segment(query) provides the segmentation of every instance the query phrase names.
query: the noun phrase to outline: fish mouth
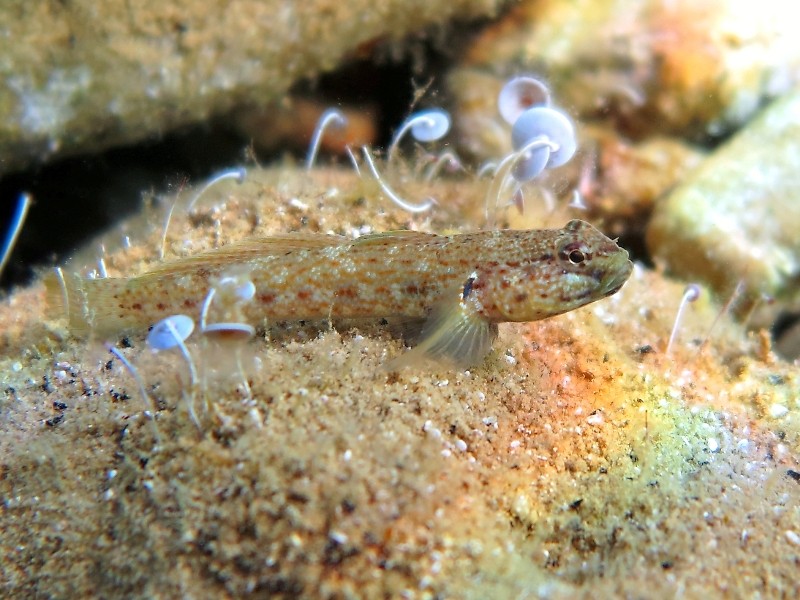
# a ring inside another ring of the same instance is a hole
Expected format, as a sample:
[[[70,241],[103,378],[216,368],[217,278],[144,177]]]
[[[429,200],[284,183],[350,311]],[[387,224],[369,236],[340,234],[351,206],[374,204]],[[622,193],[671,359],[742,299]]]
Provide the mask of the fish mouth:
[[[619,291],[631,275],[633,268],[633,264],[627,257],[626,252],[624,258],[610,270],[608,275],[602,285],[602,293],[604,297],[612,295]]]

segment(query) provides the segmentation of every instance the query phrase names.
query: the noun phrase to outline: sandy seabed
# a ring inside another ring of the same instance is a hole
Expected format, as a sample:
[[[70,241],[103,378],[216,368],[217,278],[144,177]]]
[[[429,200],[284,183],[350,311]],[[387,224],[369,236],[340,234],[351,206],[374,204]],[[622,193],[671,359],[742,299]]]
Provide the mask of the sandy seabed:
[[[403,350],[403,342],[377,327],[302,331],[224,344],[193,336],[186,340],[199,374],[193,387],[185,359],[179,352],[151,352],[141,331],[111,342],[139,373],[147,398],[130,372],[98,339],[75,340],[46,305],[41,283],[17,290],[0,305],[0,373],[0,503],[2,591],[7,597],[237,597],[241,596],[462,598],[541,597],[794,597],[800,564],[799,369],[774,357],[767,338],[735,326],[706,292],[686,310],[676,342],[664,352],[684,286],[638,264],[631,279],[617,295],[565,315],[536,323],[504,325],[487,361],[468,372],[431,366],[389,374],[380,367]],[[395,208],[370,184],[343,170],[298,171],[287,167],[251,171],[246,182],[212,192],[189,215],[177,208],[164,246],[168,257],[188,255],[247,236],[293,231],[359,234],[405,228],[443,232],[475,229],[483,213],[483,184],[475,181],[404,182],[409,197],[435,196],[440,205],[429,214],[414,217]],[[157,262],[168,201],[107,236],[104,262],[111,276],[139,273]],[[551,215],[506,213],[513,227],[559,226],[579,214],[560,210]],[[93,268],[96,243],[66,269]]]

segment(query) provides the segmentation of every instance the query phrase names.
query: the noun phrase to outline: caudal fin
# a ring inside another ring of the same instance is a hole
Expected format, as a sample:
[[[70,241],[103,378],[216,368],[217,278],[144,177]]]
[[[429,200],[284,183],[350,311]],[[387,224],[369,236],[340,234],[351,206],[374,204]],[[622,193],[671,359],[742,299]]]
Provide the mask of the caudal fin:
[[[46,290],[46,300],[50,317],[54,319],[66,319],[69,330],[77,336],[85,336],[91,333],[105,333],[119,328],[120,324],[112,322],[116,316],[107,310],[108,298],[115,293],[118,280],[110,279],[88,279],[74,273],[64,273],[60,267],[43,277]]]

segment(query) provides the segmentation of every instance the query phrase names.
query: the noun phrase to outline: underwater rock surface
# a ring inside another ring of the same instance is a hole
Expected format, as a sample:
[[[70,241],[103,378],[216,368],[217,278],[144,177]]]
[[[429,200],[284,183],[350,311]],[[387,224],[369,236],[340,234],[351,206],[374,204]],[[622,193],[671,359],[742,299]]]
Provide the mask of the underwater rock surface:
[[[779,302],[772,308],[797,308],[800,297],[800,205],[797,200],[800,194],[800,92],[794,92],[776,101],[726,143],[715,151],[670,194],[658,204],[648,227],[647,241],[654,258],[685,279],[697,279],[712,287],[722,296],[729,295],[741,280],[746,294],[753,302],[767,296]]]
[[[684,287],[638,265],[623,290],[602,302],[538,323],[503,325],[489,359],[470,372],[429,367],[389,374],[380,367],[403,350],[401,342],[381,329],[322,330],[232,344],[191,336],[186,342],[200,376],[193,387],[186,360],[178,351],[151,352],[143,331],[111,342],[140,376],[146,398],[130,370],[98,340],[75,341],[44,302],[42,284],[19,290],[0,304],[0,371],[5,379],[0,409],[0,567],[3,593],[9,596],[200,597],[230,596],[475,598],[532,596],[567,598],[618,595],[792,596],[796,593],[800,540],[800,371],[771,355],[767,336],[750,336],[722,313],[705,288],[687,309],[671,346],[667,343]],[[182,198],[163,246],[167,258],[188,255],[244,237],[291,231],[332,232],[353,236],[401,228],[455,232],[477,227],[486,184],[471,175],[424,183],[387,168],[386,173],[409,198],[437,197],[437,209],[414,217],[389,204],[376,185],[344,170],[299,171],[285,165],[251,171],[243,185],[214,188],[187,214]],[[156,211],[107,236],[105,263],[110,277],[131,274],[157,265],[168,201]],[[66,270],[94,270],[96,243]],[[562,224],[575,215],[559,207],[544,225]],[[126,234],[132,243],[111,249]]]
[[[0,174],[34,162],[136,142],[224,113],[244,104],[262,106],[281,97],[293,82],[328,71],[375,41],[397,41],[409,33],[456,18],[467,19],[494,15],[500,0],[457,0],[444,2],[389,0],[380,3],[362,2],[247,0],[235,2],[159,1],[36,3],[13,0],[0,4],[0,83]]]
[[[487,90],[487,96],[495,97],[490,78],[495,77],[497,90],[505,77],[521,73],[541,74],[565,108],[582,119],[612,119],[622,131],[640,138],[651,134],[678,135],[694,139],[722,135],[746,122],[765,101],[786,92],[800,79],[800,41],[796,34],[796,9],[779,0],[758,2],[718,0],[706,2],[650,0],[646,2],[626,0],[527,0],[515,6],[476,40],[459,68],[451,74],[451,79],[461,77],[461,69],[482,71],[488,76],[477,88],[450,83],[464,98],[456,101],[470,108],[459,114],[460,126],[475,135],[492,136],[486,122],[470,128],[471,110],[480,111],[480,100],[469,90]],[[496,111],[489,111],[487,118],[493,118]]]

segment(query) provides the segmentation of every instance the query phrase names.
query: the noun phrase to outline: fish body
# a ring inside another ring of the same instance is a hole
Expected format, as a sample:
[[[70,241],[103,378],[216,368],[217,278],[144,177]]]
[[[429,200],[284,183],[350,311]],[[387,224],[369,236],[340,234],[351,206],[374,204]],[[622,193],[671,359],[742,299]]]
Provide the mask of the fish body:
[[[221,290],[225,281],[252,283],[252,297],[237,300],[235,294],[218,294],[219,299],[208,308],[209,316],[225,311],[225,321],[234,318],[256,326],[278,322],[363,318],[425,319],[420,345],[410,354],[450,360],[462,365],[477,363],[489,350],[499,322],[532,321],[562,313],[615,293],[629,277],[632,267],[626,251],[586,222],[574,220],[561,229],[514,231],[489,231],[446,236],[414,232],[381,233],[352,240],[330,235],[289,235],[251,240],[162,265],[152,271],[129,278],[84,279],[78,275],[48,278],[48,301],[66,311],[69,326],[76,334],[105,336],[145,329],[169,314],[200,314],[209,290]]]

